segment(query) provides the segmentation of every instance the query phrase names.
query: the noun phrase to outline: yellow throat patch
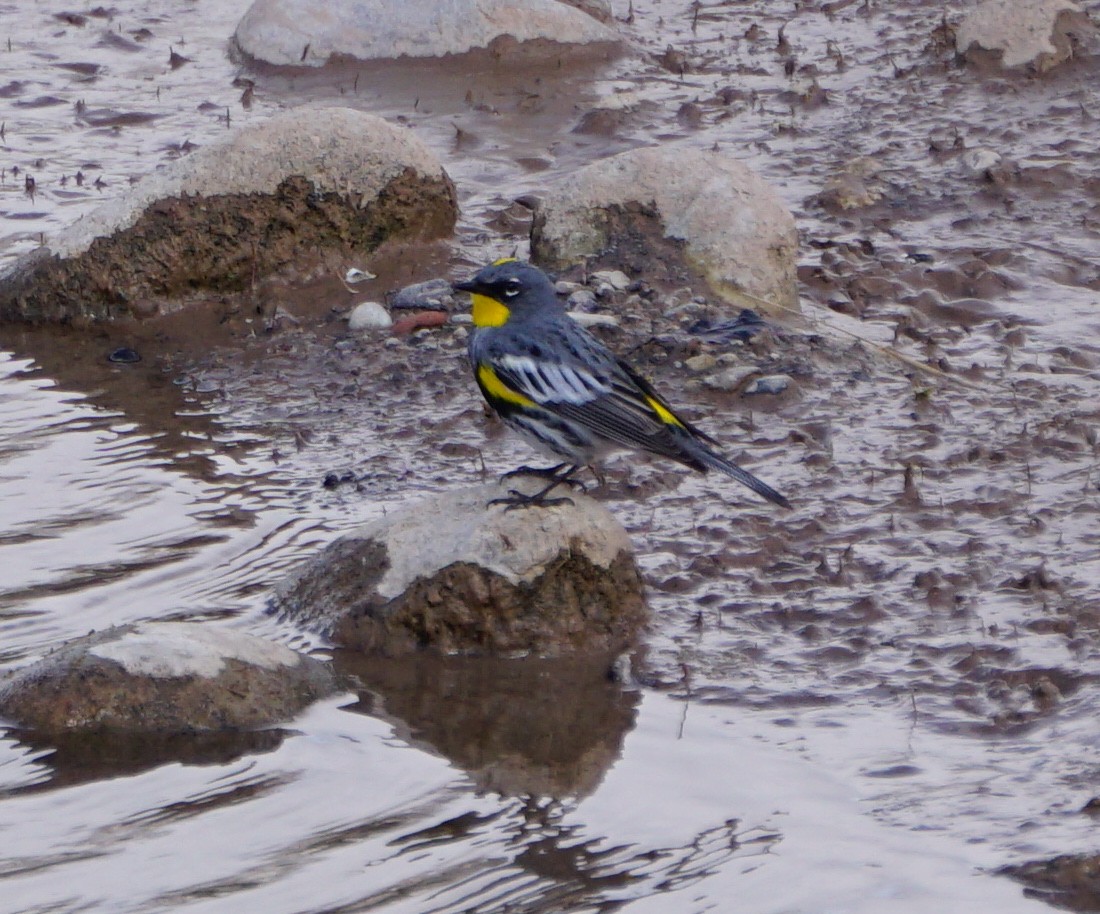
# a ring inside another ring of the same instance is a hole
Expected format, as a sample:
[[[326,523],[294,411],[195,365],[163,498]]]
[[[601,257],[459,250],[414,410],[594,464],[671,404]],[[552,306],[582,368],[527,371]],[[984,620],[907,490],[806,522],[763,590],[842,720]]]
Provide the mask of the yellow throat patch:
[[[472,305],[472,319],[475,327],[498,327],[504,325],[510,316],[510,310],[505,304],[491,297],[473,293],[471,297]],[[504,264],[517,262],[515,257],[505,257],[493,261],[491,266],[500,266]]]
[[[510,311],[507,306],[495,299],[481,294],[473,293],[471,297],[472,303],[472,319],[475,327],[498,327],[504,325],[510,316]]]

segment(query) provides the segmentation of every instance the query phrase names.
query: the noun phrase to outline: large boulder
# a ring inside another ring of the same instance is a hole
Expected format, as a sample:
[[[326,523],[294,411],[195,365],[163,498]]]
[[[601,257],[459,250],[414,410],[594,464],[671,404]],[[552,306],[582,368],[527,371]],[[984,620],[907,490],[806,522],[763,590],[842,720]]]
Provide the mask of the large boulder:
[[[68,642],[37,662],[15,672],[0,684],[0,716],[18,725],[52,735],[86,730],[175,734],[260,728],[291,718],[312,701],[336,691],[335,678],[329,666],[276,643],[225,628],[189,622],[148,622],[112,628]]]
[[[968,12],[957,27],[955,38],[957,52],[976,62],[994,59],[1004,68],[1022,67],[1041,73],[1070,58],[1079,44],[1087,38],[1096,36],[1086,12],[1074,0],[988,0]]]
[[[506,494],[498,485],[485,485],[442,494],[365,526],[337,540],[276,589],[271,610],[297,624],[323,632],[340,646],[393,656],[428,647],[442,652],[559,654],[616,650],[626,647],[646,622],[641,577],[634,563],[627,533],[603,506],[577,492],[570,495],[574,503],[510,510],[487,503]],[[520,488],[536,483],[529,479],[514,482]]]
[[[400,58],[434,58],[486,48],[508,38],[517,42],[545,41],[570,45],[608,44],[620,41],[616,33],[591,16],[556,0],[386,0],[330,0],[322,5],[313,0],[255,0],[238,25],[235,35],[236,45],[249,57],[270,64],[289,66],[322,66],[337,56],[366,61]]]
[[[781,313],[799,308],[796,280],[797,229],[789,211],[768,184],[739,161],[719,152],[666,147],[647,147],[606,158],[569,175],[549,190],[539,207],[532,230],[532,258],[553,270],[601,259],[643,272],[652,264],[678,256],[705,280],[713,293],[737,307]]]
[[[244,129],[219,144],[205,147],[145,178],[127,193],[81,219],[51,240],[48,248],[33,252],[0,275],[0,319],[40,322],[111,318],[173,308],[193,297],[248,289],[258,278],[326,251],[368,252],[388,238],[442,237],[451,233],[458,213],[454,186],[436,158],[411,132],[371,115],[344,108],[298,108]]]

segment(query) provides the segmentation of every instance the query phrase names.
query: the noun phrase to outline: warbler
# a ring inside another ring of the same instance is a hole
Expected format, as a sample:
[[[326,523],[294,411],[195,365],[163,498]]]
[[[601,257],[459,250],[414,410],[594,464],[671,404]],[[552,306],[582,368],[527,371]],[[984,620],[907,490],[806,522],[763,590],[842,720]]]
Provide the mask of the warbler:
[[[547,275],[532,264],[508,258],[489,264],[469,280],[453,283],[454,290],[471,293],[473,328],[467,350],[476,380],[484,397],[506,425],[520,433],[531,445],[560,462],[544,470],[520,469],[506,476],[537,472],[550,480],[544,488],[530,496],[511,489],[509,499],[499,499],[512,507],[568,501],[546,497],[555,488],[569,481],[581,467],[592,465],[614,450],[631,449],[669,458],[703,473],[712,469],[727,474],[774,504],[790,508],[786,497],[715,450],[718,442],[678,415],[649,382],[568,316]]]

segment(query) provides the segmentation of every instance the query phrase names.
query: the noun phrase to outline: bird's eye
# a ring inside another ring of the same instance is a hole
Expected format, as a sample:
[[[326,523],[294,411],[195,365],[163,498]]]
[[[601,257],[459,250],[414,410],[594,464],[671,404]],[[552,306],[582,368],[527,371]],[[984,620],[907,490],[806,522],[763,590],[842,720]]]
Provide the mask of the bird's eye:
[[[521,291],[521,283],[517,280],[513,279],[506,282],[504,288],[504,292],[505,296],[510,298],[518,295]]]

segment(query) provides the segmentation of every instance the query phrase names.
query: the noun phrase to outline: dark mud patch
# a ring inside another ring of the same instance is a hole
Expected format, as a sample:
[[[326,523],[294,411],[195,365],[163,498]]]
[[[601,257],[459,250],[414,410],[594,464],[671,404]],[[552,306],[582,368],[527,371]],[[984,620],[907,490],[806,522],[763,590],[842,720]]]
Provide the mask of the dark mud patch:
[[[0,319],[36,322],[96,321],[128,316],[145,317],[197,300],[202,294],[246,292],[273,273],[313,261],[320,253],[336,251],[350,258],[370,253],[388,239],[424,239],[445,236],[453,229],[457,208],[453,184],[426,178],[409,169],[389,183],[370,204],[335,193],[319,193],[307,179],[293,176],[281,182],[274,193],[162,199],[150,205],[134,225],[111,236],[96,239],[85,253],[64,259],[46,254],[29,258],[0,289]]]

